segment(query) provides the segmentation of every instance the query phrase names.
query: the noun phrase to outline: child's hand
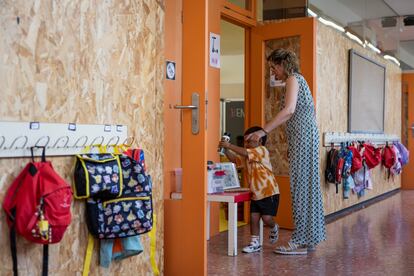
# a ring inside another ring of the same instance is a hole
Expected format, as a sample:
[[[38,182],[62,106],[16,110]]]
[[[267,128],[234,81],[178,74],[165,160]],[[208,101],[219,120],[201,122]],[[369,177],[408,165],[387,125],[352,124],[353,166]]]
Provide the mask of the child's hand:
[[[217,147],[222,148],[229,148],[231,144],[228,142],[224,141],[220,141],[219,144],[219,146]]]

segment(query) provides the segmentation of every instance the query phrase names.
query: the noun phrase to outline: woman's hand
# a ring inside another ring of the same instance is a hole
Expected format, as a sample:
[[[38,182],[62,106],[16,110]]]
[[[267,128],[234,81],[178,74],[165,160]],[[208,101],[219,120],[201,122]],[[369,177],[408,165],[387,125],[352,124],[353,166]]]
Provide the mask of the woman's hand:
[[[245,136],[245,139],[246,141],[251,140],[255,142],[259,142],[260,138],[266,135],[266,134],[263,130],[259,130],[257,131],[252,133]]]

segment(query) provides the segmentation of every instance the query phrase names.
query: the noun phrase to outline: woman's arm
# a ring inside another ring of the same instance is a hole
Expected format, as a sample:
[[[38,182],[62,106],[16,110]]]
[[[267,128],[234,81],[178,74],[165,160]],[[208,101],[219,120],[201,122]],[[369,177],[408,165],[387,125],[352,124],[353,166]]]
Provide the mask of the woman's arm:
[[[295,77],[290,75],[286,82],[286,91],[285,106],[271,121],[266,124],[263,128],[267,133],[271,131],[279,126],[289,120],[294,113],[295,112],[298,95],[299,85]]]
[[[294,113],[295,112],[298,95],[299,85],[295,77],[291,75],[286,81],[286,90],[285,107],[281,111],[277,113],[275,117],[263,127],[264,131],[257,131],[247,136],[247,139],[252,139],[256,141],[267,134],[271,131],[279,126],[289,120]]]

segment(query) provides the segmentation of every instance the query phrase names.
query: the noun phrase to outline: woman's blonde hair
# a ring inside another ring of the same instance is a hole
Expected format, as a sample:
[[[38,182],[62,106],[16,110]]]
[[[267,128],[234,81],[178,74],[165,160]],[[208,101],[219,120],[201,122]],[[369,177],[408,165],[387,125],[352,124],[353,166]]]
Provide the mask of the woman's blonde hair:
[[[280,48],[275,50],[267,57],[267,61],[278,65],[282,65],[284,69],[287,76],[289,76],[293,74],[294,73],[299,73],[299,69],[298,60],[295,53],[289,50],[288,50]]]

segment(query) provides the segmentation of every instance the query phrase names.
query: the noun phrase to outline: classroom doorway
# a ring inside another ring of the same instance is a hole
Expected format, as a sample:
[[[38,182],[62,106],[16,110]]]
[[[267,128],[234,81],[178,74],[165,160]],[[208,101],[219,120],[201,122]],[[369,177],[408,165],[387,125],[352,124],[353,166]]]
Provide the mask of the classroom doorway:
[[[246,37],[245,32],[245,28],[232,23],[221,18],[220,26],[221,30],[221,48],[220,89],[220,135],[229,134],[231,143],[238,146],[243,147],[243,135],[245,128],[245,43]],[[227,203],[221,203],[219,207],[219,232],[228,231]],[[237,213],[238,226],[245,225],[247,222],[245,218],[245,211],[246,207],[243,203],[239,203]],[[243,179],[243,173],[242,169],[238,168],[238,173],[240,180],[241,186],[245,186]],[[229,162],[225,156],[220,156],[220,162]]]

